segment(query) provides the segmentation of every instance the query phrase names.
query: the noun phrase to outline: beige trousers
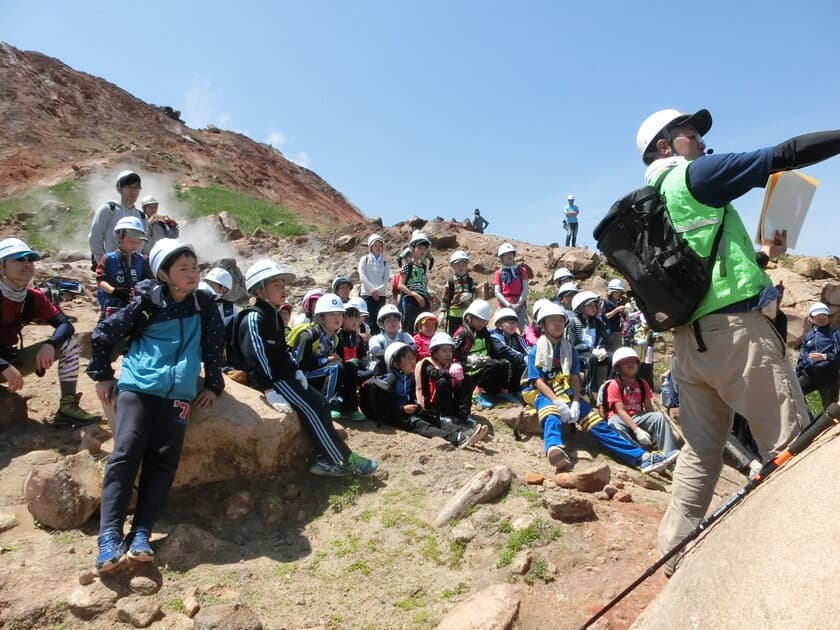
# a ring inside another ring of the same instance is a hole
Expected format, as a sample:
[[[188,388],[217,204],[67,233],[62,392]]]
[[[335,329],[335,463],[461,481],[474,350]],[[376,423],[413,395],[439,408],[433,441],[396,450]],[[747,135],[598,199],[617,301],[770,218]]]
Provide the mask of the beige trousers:
[[[745,417],[763,458],[771,458],[779,453],[809,421],[806,404],[791,363],[785,357],[786,347],[770,321],[758,311],[734,314],[710,314],[700,319],[699,326],[707,351],[700,353],[692,326],[685,326],[675,330],[673,375],[678,384],[680,401],[680,424],[686,443],[680,454],[674,473],[671,501],[658,530],[658,548],[664,555],[693,530],[706,515],[723,465],[722,455],[727,437],[731,430],[734,411]],[[672,572],[676,562],[675,558],[666,568],[666,573]]]

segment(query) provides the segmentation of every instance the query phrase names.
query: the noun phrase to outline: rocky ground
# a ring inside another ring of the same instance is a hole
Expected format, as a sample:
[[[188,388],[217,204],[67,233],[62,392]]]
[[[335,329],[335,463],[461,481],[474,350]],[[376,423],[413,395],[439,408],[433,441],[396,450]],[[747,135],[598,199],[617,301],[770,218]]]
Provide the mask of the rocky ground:
[[[119,623],[161,628],[193,627],[267,628],[432,628],[451,615],[442,627],[464,628],[468,618],[516,616],[512,628],[576,627],[655,560],[655,527],[668,501],[668,476],[645,477],[601,454],[585,434],[570,437],[577,477],[555,479],[543,456],[540,437],[517,441],[509,427],[519,408],[501,408],[482,415],[493,430],[480,448],[454,452],[436,442],[366,422],[346,427],[352,449],[380,460],[382,469],[370,479],[326,479],[311,477],[301,465],[260,481],[235,481],[179,490],[170,497],[156,527],[157,568],[132,566],[102,581],[92,576],[98,513],[77,529],[58,531],[38,524],[28,511],[21,490],[30,469],[80,450],[81,431],[55,430],[47,424],[55,408],[57,387],[54,371],[43,378],[26,380],[30,420],[5,426],[0,444],[0,567],[0,625],[4,628],[111,628]],[[469,509],[456,520],[436,528],[434,522],[446,503],[475,475],[499,465],[511,471],[514,479],[499,497]],[[663,585],[664,577],[655,575],[609,615],[602,628],[626,628]],[[90,330],[96,317],[90,301],[81,299],[66,304],[67,313],[78,318],[78,330]],[[720,486],[721,497],[743,481],[739,474],[728,469]],[[83,376],[79,385],[88,408],[96,407],[92,382]],[[566,485],[592,485],[589,492],[558,487],[557,480]],[[37,328],[29,328],[30,339],[40,338]]]

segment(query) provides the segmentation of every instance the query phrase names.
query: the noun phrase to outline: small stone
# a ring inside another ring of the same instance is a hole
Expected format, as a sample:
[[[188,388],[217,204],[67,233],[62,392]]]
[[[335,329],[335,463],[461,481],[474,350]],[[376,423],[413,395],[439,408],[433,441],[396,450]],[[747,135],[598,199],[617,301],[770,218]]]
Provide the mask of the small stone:
[[[243,519],[250,513],[253,507],[253,498],[250,492],[244,491],[240,491],[229,497],[225,504],[225,517],[227,520],[236,521]]]
[[[416,468],[411,470],[411,475],[414,476],[418,476],[426,474],[426,471],[420,468]]]
[[[352,235],[344,235],[336,239],[335,244],[336,249],[343,251],[349,251],[353,249],[356,245],[358,241],[357,237]]]
[[[91,584],[96,579],[96,575],[93,571],[89,570],[84,570],[79,573],[78,578],[79,583],[84,586]]]
[[[595,498],[600,501],[610,501],[611,499],[610,495],[605,492],[604,490],[600,491],[595,494]]]
[[[151,578],[146,576],[139,575],[131,578],[129,585],[131,592],[137,595],[144,596],[149,596],[154,594],[160,589],[160,584]]]
[[[618,479],[614,479],[616,480],[612,480],[610,485],[618,489],[624,489],[625,487],[625,483]]]
[[[549,561],[546,565],[546,572],[551,575],[556,575],[558,571],[558,569],[557,565]]]
[[[609,465],[605,464],[591,466],[568,473],[558,473],[555,477],[555,481],[559,486],[569,489],[576,489],[583,492],[596,492],[602,489],[610,481],[611,473]]]
[[[69,545],[66,550],[68,554],[72,555],[76,553],[76,550],[74,545]]]
[[[188,590],[182,599],[185,613],[189,618],[194,618],[200,609],[200,605],[198,601],[198,591],[195,587],[189,590]]]
[[[420,465],[424,465],[428,464],[431,460],[431,456],[427,454],[421,454],[418,458],[418,462]]]
[[[619,490],[617,486],[609,484],[603,487],[603,491],[608,497],[610,500]],[[621,483],[620,481],[616,483]]]
[[[202,608],[194,618],[194,630],[262,630],[263,625],[251,608],[244,604],[223,604]]]
[[[91,584],[77,587],[67,598],[68,607],[73,615],[83,620],[89,620],[113,608],[118,596],[116,592],[104,585],[101,581],[95,580]]]
[[[511,628],[518,614],[522,596],[518,587],[511,584],[494,584],[475,594],[449,611],[441,621],[436,630],[464,630],[470,628],[504,629]]]
[[[0,514],[0,532],[6,531],[15,527],[18,525],[18,521],[13,513],[8,513],[4,512]]]
[[[532,525],[536,519],[536,515],[525,513],[527,514],[522,514],[513,519],[511,525],[514,530],[521,530],[526,529]]]
[[[528,572],[533,559],[533,555],[531,549],[525,549],[516,555],[509,566],[510,572],[517,575],[523,575]]]
[[[525,478],[526,484],[531,485],[542,485],[545,479],[544,475],[538,473],[532,472],[526,472]]]
[[[587,498],[567,493],[566,494],[556,495],[543,498],[542,503],[548,510],[552,518],[566,522],[576,522],[586,520],[594,519],[595,515],[592,502]]]
[[[450,530],[449,535],[450,540],[456,543],[465,543],[474,539],[477,534],[476,529],[470,521],[466,520],[460,522]]]
[[[615,501],[622,502],[631,502],[633,501],[631,493],[626,491],[618,491],[613,498]]]
[[[557,486],[556,482],[550,479],[545,479],[543,483],[543,487],[547,489],[553,489],[557,488]]]
[[[128,623],[137,628],[145,628],[152,624],[161,614],[161,606],[159,602],[153,599],[144,598],[139,596],[129,596],[119,600],[117,604],[117,619],[122,622]]]
[[[475,470],[475,468],[476,468],[474,464],[467,462],[469,463],[465,463],[464,468],[468,470]]]

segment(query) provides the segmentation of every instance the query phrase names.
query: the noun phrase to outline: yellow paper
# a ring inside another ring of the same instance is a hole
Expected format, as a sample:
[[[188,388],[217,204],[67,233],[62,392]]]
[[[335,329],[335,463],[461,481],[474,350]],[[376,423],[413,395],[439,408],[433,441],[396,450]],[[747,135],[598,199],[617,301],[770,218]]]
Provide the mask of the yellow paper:
[[[795,248],[806,215],[819,182],[813,178],[796,171],[773,173],[768,180],[755,239],[758,245],[773,245],[776,231],[787,230],[787,247]]]

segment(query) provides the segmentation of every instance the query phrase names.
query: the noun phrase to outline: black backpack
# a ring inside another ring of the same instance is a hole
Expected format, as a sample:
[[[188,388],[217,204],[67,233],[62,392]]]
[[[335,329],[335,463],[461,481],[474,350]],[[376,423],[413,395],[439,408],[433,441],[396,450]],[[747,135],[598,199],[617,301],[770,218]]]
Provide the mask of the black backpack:
[[[593,232],[599,248],[610,264],[618,269],[628,280],[634,297],[650,328],[658,332],[686,324],[707,292],[711,281],[712,269],[722,236],[725,213],[716,232],[710,256],[705,258],[698,255],[674,227],[659,188],[668,170],[651,186],[646,186],[632,192],[615,203]]]

